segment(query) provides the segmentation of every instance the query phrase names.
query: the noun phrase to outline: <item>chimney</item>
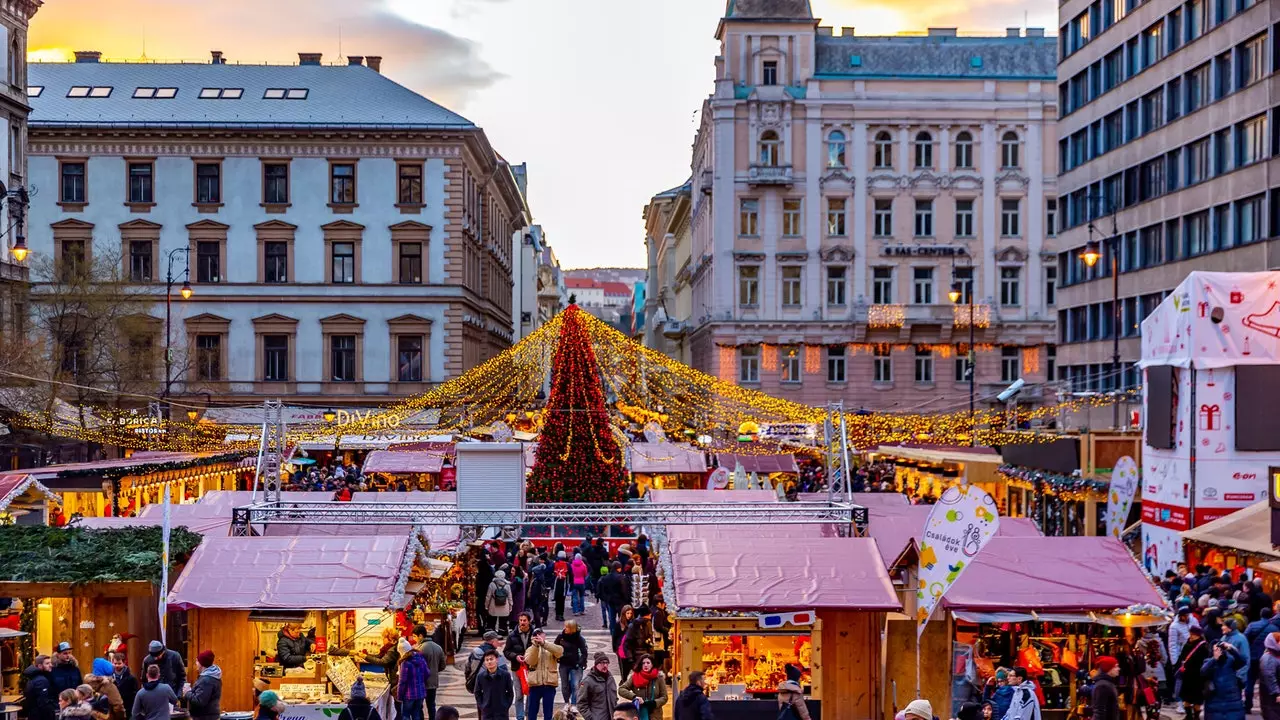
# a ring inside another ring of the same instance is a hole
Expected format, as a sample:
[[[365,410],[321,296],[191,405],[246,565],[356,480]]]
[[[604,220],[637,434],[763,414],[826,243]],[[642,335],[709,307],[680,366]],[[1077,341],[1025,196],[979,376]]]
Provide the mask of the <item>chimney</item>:
[[[364,58],[367,66],[376,72],[380,72],[380,68],[382,59],[382,56],[367,56]]]
[[[957,28],[953,27],[929,27],[927,33],[929,37],[957,37]]]
[[[841,31],[841,37],[851,37],[855,36],[855,27],[849,26],[842,26]]]
[[[348,66],[362,66],[364,60],[363,56],[348,56]]]
[[[1021,36],[1020,28],[1014,27],[1006,28],[1006,38],[1017,38]]]
[[[218,50],[211,50],[211,57],[212,59],[211,64],[216,65],[222,65],[226,62],[223,56],[223,52]]]
[[[299,61],[299,65],[306,66],[316,66],[321,65],[322,53],[303,53],[298,53]]]
[[[1025,36],[1030,38],[1031,37],[1043,38],[1045,35],[1045,29],[1038,27],[1028,27],[1025,31]]]
[[[821,36],[831,37],[833,34],[833,28],[829,26],[819,26],[817,29],[818,35]]]
[[[75,63],[99,63],[102,53],[99,51],[75,51]]]

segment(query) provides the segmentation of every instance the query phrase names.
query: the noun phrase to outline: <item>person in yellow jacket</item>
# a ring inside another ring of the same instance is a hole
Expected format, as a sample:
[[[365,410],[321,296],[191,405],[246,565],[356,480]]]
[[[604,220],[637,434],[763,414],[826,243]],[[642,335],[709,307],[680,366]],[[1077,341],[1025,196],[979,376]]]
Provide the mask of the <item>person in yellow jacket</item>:
[[[657,720],[663,717],[662,710],[668,699],[665,674],[655,665],[652,656],[645,654],[639,656],[634,667],[629,676],[618,688],[618,694],[621,699],[635,701],[641,720]]]
[[[552,720],[556,695],[560,680],[558,662],[564,650],[561,646],[546,640],[545,631],[541,628],[535,628],[532,633],[531,643],[524,653],[524,660],[528,668],[528,682],[529,688],[526,720],[537,720],[538,708],[542,708],[543,720]]]

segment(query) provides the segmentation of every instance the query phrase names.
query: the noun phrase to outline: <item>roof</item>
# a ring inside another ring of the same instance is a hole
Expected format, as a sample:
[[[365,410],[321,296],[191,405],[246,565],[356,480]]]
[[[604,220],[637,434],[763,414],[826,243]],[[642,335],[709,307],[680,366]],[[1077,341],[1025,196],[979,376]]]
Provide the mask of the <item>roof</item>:
[[[611,281],[605,281],[600,283],[605,295],[631,296],[632,290],[627,284],[621,282]]]
[[[753,527],[708,525],[668,529],[676,605],[682,608],[779,611],[831,608],[858,610],[896,610],[902,608],[872,539],[819,537],[817,526],[768,526]],[[759,542],[763,538],[783,542]]]
[[[759,489],[747,490],[706,490],[654,489],[645,494],[649,502],[667,504],[733,503],[777,503],[777,497],[775,491]]]
[[[876,454],[889,455],[902,458],[932,462],[944,462],[961,463],[976,462],[998,464],[1002,463],[1002,456],[992,448],[982,447],[960,447],[933,445],[916,445],[903,444],[899,445],[880,445],[875,449]]]
[[[592,278],[566,277],[564,281],[567,289],[579,289],[600,288],[604,287],[601,282]]]
[[[724,18],[728,19],[767,20],[786,20],[813,19],[813,13],[809,0],[727,0]]]
[[[707,468],[704,454],[697,449],[665,441],[654,443],[631,443],[630,448],[630,470],[634,473],[704,473]]]
[[[942,602],[951,609],[991,611],[1010,610],[1061,611],[1112,610],[1138,604],[1149,604],[1165,608],[1166,603],[1128,550],[1119,540],[1108,537],[993,537],[948,591]]]
[[[441,471],[443,463],[443,455],[431,452],[413,451],[375,450],[366,457],[363,467],[363,473],[371,473],[375,472],[412,474],[419,473],[437,473]]]
[[[1280,558],[1280,554],[1271,544],[1271,514],[1269,501],[1265,500],[1253,504],[1207,523],[1181,533],[1183,539],[1222,547],[1273,558]]]
[[[799,474],[799,469],[793,454],[777,454],[773,455],[755,454],[717,453],[717,457],[720,467],[725,467],[731,472],[735,471],[738,464],[742,465],[745,472],[768,473],[788,473]]]
[[[279,609],[300,610],[386,608],[392,604],[409,545],[408,533],[393,537],[240,537],[206,538],[192,556],[169,594],[170,608]]]
[[[133,454],[130,458],[100,460],[91,462],[73,463],[25,469],[20,472],[42,480],[52,480],[65,477],[82,476],[90,476],[112,472],[120,475],[119,471],[155,465],[171,465],[175,466],[194,465],[206,460],[214,463],[231,462],[227,454],[167,452],[145,452]],[[235,460],[239,459],[241,453],[235,453]]]
[[[1016,79],[1055,79],[1057,70],[1057,43],[1055,37],[958,37],[954,35],[907,36],[820,35],[816,36],[816,76],[852,77]]]
[[[389,78],[365,66],[197,64],[84,62],[76,63],[31,63],[28,67],[28,86],[44,87],[38,96],[29,98],[31,127],[84,126],[203,126],[246,127],[269,126],[294,127],[368,127],[414,129],[471,129],[475,127],[469,120],[400,85]],[[112,87],[109,97],[102,98],[67,98],[72,86]],[[178,88],[173,99],[145,99],[132,97],[136,88]],[[243,88],[239,99],[200,99],[203,88]],[[306,99],[263,99],[266,89],[307,89]]]
[[[1141,326],[1141,367],[1168,366],[1187,368],[1209,369],[1240,365],[1280,365],[1280,301],[1275,290],[1280,283],[1280,271],[1258,272],[1215,272],[1193,271],[1146,317]],[[1230,327],[1240,328],[1239,332],[1227,332]]]
[[[868,536],[876,539],[885,567],[893,568],[908,550],[918,546],[923,529],[934,506],[930,505],[907,505],[881,503],[867,504],[869,517]],[[995,537],[1039,537],[1043,535],[1030,519],[1024,518],[1001,517]],[[863,492],[863,497],[876,494]],[[891,497],[895,494],[884,494]]]
[[[25,497],[30,501],[36,501],[42,496],[48,499],[58,501],[59,497],[29,474],[21,473],[17,474],[0,475],[0,511],[4,511],[13,503]]]

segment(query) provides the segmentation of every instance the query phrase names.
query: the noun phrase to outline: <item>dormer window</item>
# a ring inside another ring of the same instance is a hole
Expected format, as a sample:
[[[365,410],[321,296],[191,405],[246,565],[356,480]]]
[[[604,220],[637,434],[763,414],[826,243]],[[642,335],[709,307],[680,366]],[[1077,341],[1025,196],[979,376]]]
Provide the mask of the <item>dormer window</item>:
[[[778,84],[778,65],[777,61],[763,61],[762,85],[773,86]]]
[[[199,93],[198,97],[201,99],[240,99],[243,94],[243,88],[203,88]]]

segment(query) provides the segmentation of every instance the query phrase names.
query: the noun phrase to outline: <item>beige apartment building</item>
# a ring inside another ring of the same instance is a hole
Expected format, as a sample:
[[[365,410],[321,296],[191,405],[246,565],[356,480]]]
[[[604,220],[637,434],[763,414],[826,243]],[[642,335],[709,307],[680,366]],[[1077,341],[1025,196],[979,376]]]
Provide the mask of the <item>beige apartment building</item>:
[[[1251,0],[1066,0],[1060,4],[1059,128],[1059,193],[1064,200],[1058,302],[1058,374],[1079,391],[1137,387],[1140,323],[1191,270],[1252,271],[1277,267],[1276,243],[1278,166],[1275,110],[1280,94],[1276,48],[1280,3]],[[1102,258],[1091,268],[1081,260],[1082,252],[1092,239]],[[1120,371],[1112,371],[1113,342],[1119,330]],[[1112,264],[1118,269],[1118,288],[1113,287]]]
[[[654,196],[644,210],[648,267],[646,288],[644,344],[668,355],[685,364],[690,364],[687,338],[692,310],[690,209],[692,196],[692,182],[685,183]]]
[[[871,37],[819,25],[807,0],[730,0],[718,29],[715,90],[704,104],[691,160],[689,281],[691,301],[685,336],[691,365],[741,385],[813,405],[841,399],[848,406],[897,411],[961,409],[969,403],[970,298],[973,304],[977,402],[981,407],[1018,377],[1029,383],[1023,399],[1034,403],[1052,371],[1056,258],[1055,39],[1034,28],[975,38],[944,27],[913,36]],[[649,246],[661,248],[668,233],[650,224]],[[948,298],[954,283],[960,293],[959,307]]]

